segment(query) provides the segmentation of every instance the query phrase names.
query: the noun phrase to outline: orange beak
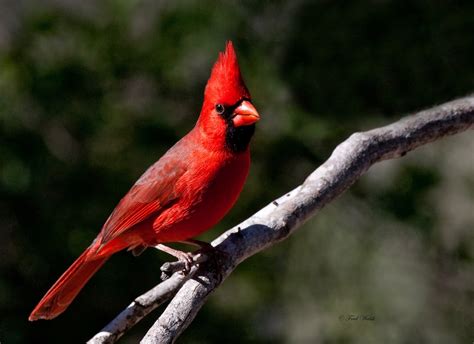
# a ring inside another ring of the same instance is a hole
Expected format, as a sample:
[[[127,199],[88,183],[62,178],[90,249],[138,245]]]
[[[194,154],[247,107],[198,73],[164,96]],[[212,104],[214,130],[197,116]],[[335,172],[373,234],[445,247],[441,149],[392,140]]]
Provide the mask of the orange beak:
[[[250,101],[245,100],[234,110],[234,114],[232,118],[235,127],[243,126],[252,124],[258,121],[260,117],[257,111]]]

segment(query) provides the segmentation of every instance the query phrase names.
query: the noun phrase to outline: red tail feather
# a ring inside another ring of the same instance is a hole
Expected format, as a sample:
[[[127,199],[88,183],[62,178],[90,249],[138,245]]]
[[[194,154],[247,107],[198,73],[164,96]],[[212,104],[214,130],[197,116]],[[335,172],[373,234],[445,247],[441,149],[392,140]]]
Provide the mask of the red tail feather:
[[[41,319],[50,319],[54,318],[63,312],[71,303],[83,287],[93,275],[106,261],[109,257],[108,256],[99,258],[87,257],[90,249],[89,247],[81,255],[56,282],[41,300],[29,316],[30,321]]]

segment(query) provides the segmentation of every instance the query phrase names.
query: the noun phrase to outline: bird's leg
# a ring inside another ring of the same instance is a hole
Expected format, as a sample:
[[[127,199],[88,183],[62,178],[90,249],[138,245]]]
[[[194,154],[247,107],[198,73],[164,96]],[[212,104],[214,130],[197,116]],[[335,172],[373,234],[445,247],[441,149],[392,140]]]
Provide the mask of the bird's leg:
[[[185,266],[185,270],[188,271],[190,270],[191,266],[193,263],[193,257],[192,253],[180,251],[164,245],[163,244],[159,244],[155,246],[154,247],[175,257],[179,259],[178,260],[183,262]]]
[[[212,255],[216,253],[217,249],[213,246],[210,243],[195,239],[186,239],[188,240],[179,241],[179,243],[181,243],[199,247],[199,249],[198,250],[193,252],[193,256],[199,255],[203,255],[207,257]]]
[[[187,244],[199,247],[200,249],[193,254],[197,254],[200,253],[207,256],[225,255],[224,256],[228,257],[228,255],[226,252],[222,251],[215,247],[210,243],[195,239],[186,239],[188,240],[179,241],[179,243]]]
[[[210,243],[195,239],[186,239],[188,240],[178,241],[181,243],[199,247],[202,251],[211,251],[215,249]]]

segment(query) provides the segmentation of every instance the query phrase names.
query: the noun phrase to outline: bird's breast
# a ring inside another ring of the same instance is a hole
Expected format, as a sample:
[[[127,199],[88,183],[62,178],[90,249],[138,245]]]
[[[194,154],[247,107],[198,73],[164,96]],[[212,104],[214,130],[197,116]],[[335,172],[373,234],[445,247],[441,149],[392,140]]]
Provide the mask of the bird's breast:
[[[153,226],[158,242],[169,242],[185,240],[196,236],[209,229],[220,221],[235,203],[242,189],[249,171],[250,157],[248,151],[238,154],[231,155],[212,152],[198,156],[193,159],[196,163],[192,165],[178,182],[176,187],[181,197],[176,204],[165,211],[154,221]]]

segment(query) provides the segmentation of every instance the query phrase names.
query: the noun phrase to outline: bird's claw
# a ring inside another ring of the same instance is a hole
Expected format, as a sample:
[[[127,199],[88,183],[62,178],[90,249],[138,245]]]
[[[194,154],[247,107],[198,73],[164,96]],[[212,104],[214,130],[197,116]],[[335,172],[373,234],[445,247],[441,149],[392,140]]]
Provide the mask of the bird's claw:
[[[192,253],[188,252],[183,252],[181,253],[183,254],[179,255],[178,260],[182,262],[184,265],[184,269],[182,270],[186,273],[189,272],[191,268],[194,263],[194,257]]]

